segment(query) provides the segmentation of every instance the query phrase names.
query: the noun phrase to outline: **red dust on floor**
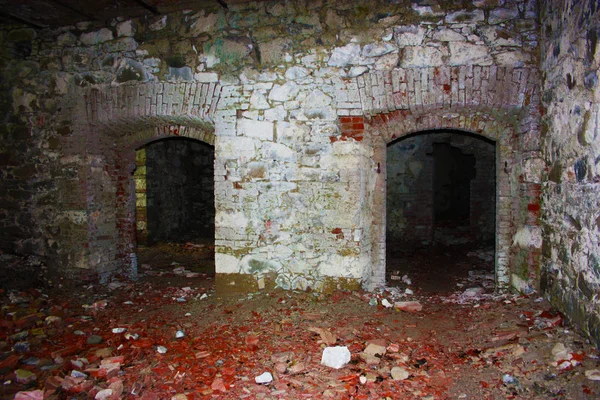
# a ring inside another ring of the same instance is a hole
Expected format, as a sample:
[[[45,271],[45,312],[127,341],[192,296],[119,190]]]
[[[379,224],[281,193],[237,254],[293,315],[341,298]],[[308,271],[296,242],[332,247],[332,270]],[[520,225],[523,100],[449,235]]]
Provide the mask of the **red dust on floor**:
[[[528,297],[455,293],[415,296],[393,288],[374,293],[338,291],[330,295],[306,292],[265,291],[241,297],[217,297],[207,276],[187,278],[180,273],[164,273],[160,276],[146,276],[135,282],[113,282],[110,289],[99,286],[75,287],[46,295],[42,289],[2,293],[2,312],[0,320],[0,367],[2,399],[192,399],[211,398],[234,399],[380,399],[513,398],[599,398],[600,385],[589,372],[598,367],[597,351],[564,324],[560,315],[539,299]],[[331,346],[346,346],[352,358],[339,370],[321,364],[324,348]],[[418,301],[423,309],[407,313],[394,305],[405,301]],[[267,371],[273,379],[260,385],[256,378]]]

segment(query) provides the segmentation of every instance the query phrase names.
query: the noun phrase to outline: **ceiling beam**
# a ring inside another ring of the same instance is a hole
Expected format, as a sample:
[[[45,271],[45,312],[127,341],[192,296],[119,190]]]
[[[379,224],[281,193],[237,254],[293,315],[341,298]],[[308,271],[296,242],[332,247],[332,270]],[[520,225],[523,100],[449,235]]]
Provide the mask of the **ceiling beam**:
[[[8,13],[5,12],[0,10],[0,16],[26,25],[36,29],[43,29],[47,27],[47,26],[40,24],[21,17]]]
[[[91,15],[81,11],[67,4],[60,0],[49,0],[49,1],[58,5],[61,7],[70,11],[86,18],[90,20],[97,20],[97,17],[95,17]]]
[[[148,10],[154,14],[155,15],[159,15],[161,14],[156,7],[148,3],[147,1],[143,0],[133,0],[137,3],[144,8]]]

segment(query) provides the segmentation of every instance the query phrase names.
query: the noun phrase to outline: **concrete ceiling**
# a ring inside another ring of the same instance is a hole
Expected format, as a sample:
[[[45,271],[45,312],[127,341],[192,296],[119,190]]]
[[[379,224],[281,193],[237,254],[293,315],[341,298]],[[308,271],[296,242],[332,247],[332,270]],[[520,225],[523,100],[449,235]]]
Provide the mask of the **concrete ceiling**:
[[[128,18],[149,15],[160,15],[182,10],[197,10],[209,7],[227,7],[232,4],[246,3],[252,0],[0,0],[0,25],[22,23],[36,28],[55,27],[71,25],[85,21],[106,21],[116,17]]]

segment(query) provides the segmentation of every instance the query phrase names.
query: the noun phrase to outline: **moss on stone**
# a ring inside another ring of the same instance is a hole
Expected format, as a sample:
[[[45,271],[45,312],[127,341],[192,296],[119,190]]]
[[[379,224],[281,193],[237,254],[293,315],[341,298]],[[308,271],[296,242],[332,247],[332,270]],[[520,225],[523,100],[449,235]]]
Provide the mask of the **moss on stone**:
[[[337,290],[356,291],[361,289],[361,285],[360,280],[355,278],[333,277],[327,277],[323,279],[322,293],[330,294]]]

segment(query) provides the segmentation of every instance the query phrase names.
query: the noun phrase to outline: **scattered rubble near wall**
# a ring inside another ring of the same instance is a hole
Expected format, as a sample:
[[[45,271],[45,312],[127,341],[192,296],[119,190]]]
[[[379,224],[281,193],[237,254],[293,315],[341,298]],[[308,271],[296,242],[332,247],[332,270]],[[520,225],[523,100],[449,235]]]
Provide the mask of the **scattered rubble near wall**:
[[[104,280],[128,267],[135,245],[135,190],[131,177],[135,167],[135,150],[156,139],[172,136],[192,137],[215,146],[215,241],[217,283],[227,290],[254,288],[264,275],[282,288],[376,287],[385,281],[385,145],[409,133],[435,129],[458,129],[484,136],[497,143],[496,275],[499,289],[536,287],[540,246],[538,221],[539,201],[538,65],[537,10],[535,1],[476,1],[472,3],[389,1],[362,3],[340,0],[304,2],[254,2],[189,12],[100,24],[88,22],[53,30],[7,29],[0,33],[2,48],[2,136],[3,184],[0,208],[1,244],[6,250],[44,255],[53,269],[65,275]]]
[[[597,1],[585,1],[554,1],[546,2],[543,9],[542,46],[542,67],[545,72],[543,99],[546,110],[544,120],[543,152],[547,167],[544,175],[543,198],[544,249],[543,254],[543,285],[555,305],[568,315],[600,344],[600,307],[597,299],[600,286],[600,232],[598,206],[600,202],[600,174],[598,169],[600,117],[600,90],[598,86],[598,69],[600,65],[600,52],[597,47],[600,34],[600,9]]]

